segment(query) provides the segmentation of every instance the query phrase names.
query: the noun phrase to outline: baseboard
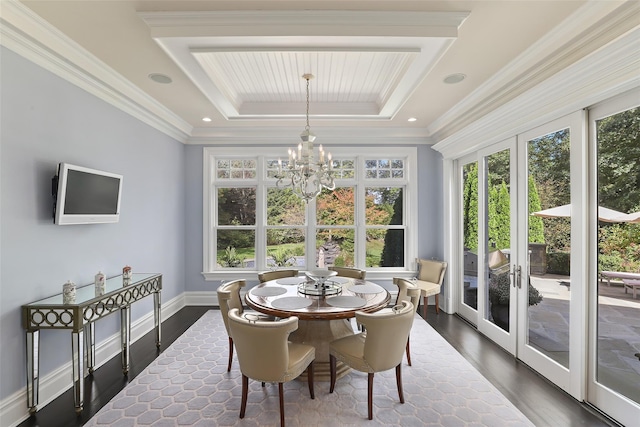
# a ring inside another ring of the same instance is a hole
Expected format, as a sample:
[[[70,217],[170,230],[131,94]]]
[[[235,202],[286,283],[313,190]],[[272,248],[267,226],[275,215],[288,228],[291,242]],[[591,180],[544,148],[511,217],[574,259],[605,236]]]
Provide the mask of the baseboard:
[[[41,378],[39,390],[40,397],[38,407],[42,408],[72,387],[72,365],[70,361]],[[26,384],[25,387],[0,402],[0,425],[10,427],[16,426],[30,416],[26,405],[27,399]],[[116,333],[100,343],[96,343],[96,369],[112,358],[120,354],[120,334]],[[154,328],[153,310],[131,324],[131,343],[136,341]],[[161,319],[167,319],[185,306],[185,295],[184,293],[162,304]]]

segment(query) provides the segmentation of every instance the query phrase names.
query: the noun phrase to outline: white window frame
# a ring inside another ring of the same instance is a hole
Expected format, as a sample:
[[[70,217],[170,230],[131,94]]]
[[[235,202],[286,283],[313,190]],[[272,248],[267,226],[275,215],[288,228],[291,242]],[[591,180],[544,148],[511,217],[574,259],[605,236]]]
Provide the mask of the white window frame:
[[[275,179],[266,177],[266,159],[286,157],[287,147],[203,147],[203,275],[207,281],[234,279],[241,276],[246,277],[247,272],[256,272],[268,269],[266,265],[266,189],[275,186]],[[336,187],[353,186],[355,190],[355,240],[356,266],[363,269],[366,263],[365,238],[367,228],[365,218],[364,205],[365,187],[403,187],[405,242],[405,267],[389,267],[367,268],[367,277],[374,279],[390,279],[398,275],[413,273],[414,268],[413,261],[417,255],[417,234],[418,230],[417,207],[418,184],[417,179],[417,147],[395,147],[391,145],[387,147],[336,147],[325,144],[325,151],[333,153],[333,159],[354,158],[357,167],[354,179],[336,179]],[[256,262],[254,269],[238,268],[221,270],[216,268],[217,196],[217,188],[233,186],[257,186],[256,197]],[[220,158],[249,158],[254,158],[257,163],[255,179],[226,179],[218,181],[216,177],[216,161]],[[405,163],[403,178],[377,179],[365,179],[364,159],[384,159],[402,159]],[[315,253],[315,239],[308,239],[316,234],[315,198],[309,202],[307,215],[306,234],[306,255]]]

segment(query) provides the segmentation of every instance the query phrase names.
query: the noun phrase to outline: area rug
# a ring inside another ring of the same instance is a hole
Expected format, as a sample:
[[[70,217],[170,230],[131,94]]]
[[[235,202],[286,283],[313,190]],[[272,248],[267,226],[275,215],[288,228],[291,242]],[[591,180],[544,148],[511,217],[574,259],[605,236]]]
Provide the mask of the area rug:
[[[417,314],[411,333],[411,367],[404,360],[402,368],[405,404],[399,403],[394,370],[376,374],[374,381],[374,420],[367,420],[367,374],[353,371],[337,381],[334,393],[329,394],[329,382],[315,382],[315,400],[310,399],[306,382],[295,380],[284,384],[286,426],[493,426],[534,426],[531,422]],[[219,310],[212,310],[207,312],[150,365],[94,416],[86,425],[118,427],[133,426],[279,426],[278,384],[268,384],[263,388],[259,382],[251,380],[245,419],[239,419],[241,395],[241,376],[235,355],[231,372],[227,372],[228,352],[228,339]]]

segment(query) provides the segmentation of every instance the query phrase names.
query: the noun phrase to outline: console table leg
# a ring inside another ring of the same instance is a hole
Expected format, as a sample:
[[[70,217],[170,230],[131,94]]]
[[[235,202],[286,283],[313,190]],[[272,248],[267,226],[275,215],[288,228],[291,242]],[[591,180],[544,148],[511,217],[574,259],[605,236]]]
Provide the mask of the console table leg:
[[[26,345],[27,367],[27,405],[31,414],[36,413],[39,400],[39,347],[40,343],[39,334],[39,330],[26,333]]]
[[[159,348],[161,344],[161,296],[160,292],[154,292],[154,317],[155,321],[156,339],[156,346]]]
[[[123,374],[128,374],[129,368],[130,359],[129,355],[130,337],[130,306],[127,305],[121,308],[121,354],[122,366]]]
[[[86,360],[86,364],[89,374],[93,374],[94,370],[96,358],[95,355],[95,326],[92,322],[84,325]]]
[[[84,332],[83,329],[77,332],[73,331],[71,335],[72,342],[73,388],[75,409],[76,413],[80,413],[83,408],[84,384],[84,370],[83,366],[85,357],[84,354]]]

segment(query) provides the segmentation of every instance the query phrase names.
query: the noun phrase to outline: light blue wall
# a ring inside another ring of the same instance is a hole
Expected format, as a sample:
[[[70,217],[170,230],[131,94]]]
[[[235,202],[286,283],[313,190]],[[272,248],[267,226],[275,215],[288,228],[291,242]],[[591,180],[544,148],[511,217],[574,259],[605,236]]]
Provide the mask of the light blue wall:
[[[20,305],[61,292],[64,281],[71,280],[79,285],[91,283],[96,272],[102,269],[109,277],[118,274],[126,263],[139,272],[159,272],[163,274],[163,300],[167,301],[184,292],[185,264],[185,176],[184,145],[6,49],[1,49],[0,175],[0,251],[2,258],[0,279],[0,400],[25,387],[25,348]],[[58,163],[62,161],[117,173],[124,175],[120,223],[110,224],[56,226],[52,221],[51,179]],[[41,335],[41,374],[45,375],[70,360],[70,333],[66,331],[43,331]],[[119,331],[119,316],[112,315],[96,324],[97,342]],[[152,297],[132,306],[132,321],[152,311]]]
[[[419,145],[417,149],[418,161],[419,198],[418,205],[418,256],[424,258],[434,258],[443,259],[443,248],[442,169],[442,155],[426,145]],[[203,202],[203,146],[186,146],[186,207],[187,211],[186,238],[186,291],[204,291],[215,290],[220,283],[216,281],[207,282],[201,274],[203,267],[203,222],[202,218]],[[391,289],[391,280],[386,283],[380,283]]]

